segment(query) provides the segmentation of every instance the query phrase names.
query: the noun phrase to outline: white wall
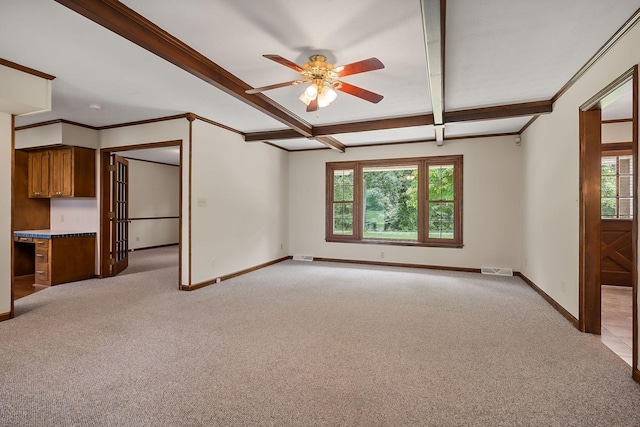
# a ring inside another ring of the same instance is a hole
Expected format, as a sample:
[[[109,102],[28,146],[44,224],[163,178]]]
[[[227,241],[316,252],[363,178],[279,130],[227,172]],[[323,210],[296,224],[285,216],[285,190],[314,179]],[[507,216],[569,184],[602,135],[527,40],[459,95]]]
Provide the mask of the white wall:
[[[56,123],[48,125],[35,127],[16,131],[15,138],[15,148],[19,149],[44,146],[63,144],[62,137],[62,123]]]
[[[180,284],[188,284],[189,272],[189,236],[188,232],[189,218],[189,202],[188,198],[189,190],[189,141],[190,137],[189,130],[189,123],[185,118],[146,124],[109,129],[100,131],[100,148],[107,148],[120,147],[159,142],[181,140],[182,144],[182,182],[183,202],[181,207],[182,211],[182,249],[181,258],[182,264],[181,269],[182,275]],[[99,185],[100,178],[98,173],[97,184]]]
[[[51,96],[52,84],[50,80],[3,65],[0,65],[0,111],[17,115],[26,114],[32,114],[38,112],[50,111],[51,107]]]
[[[71,198],[67,199],[61,198],[50,198],[50,230],[57,230],[84,231],[93,232],[97,232],[99,228],[98,198]]]
[[[601,139],[602,137],[602,143],[607,143],[628,142],[632,141],[633,133],[632,135],[633,126],[632,122],[624,122],[620,123],[606,123],[601,126],[602,132]]]
[[[197,284],[283,257],[288,255],[288,153],[265,144],[245,142],[239,135],[196,119],[193,123],[192,228],[192,284]]]
[[[542,116],[525,131],[521,139],[524,152],[523,256],[524,260],[523,273],[556,301],[577,318],[579,305],[578,263],[579,235],[579,106],[640,61],[640,26],[635,26],[599,61],[555,103],[553,113]]]
[[[0,315],[4,315],[9,313],[11,309],[11,248],[13,244],[13,239],[11,233],[11,185],[12,179],[11,174],[12,156],[12,138],[13,132],[11,115],[0,112],[0,188],[4,189],[0,194]]]
[[[180,190],[180,167],[129,159],[129,217],[135,219],[129,224],[130,249],[137,249],[164,245],[175,244],[179,243],[179,220],[180,206],[179,202]],[[177,217],[173,219],[149,219],[138,220],[134,218],[157,218],[160,217]]]
[[[468,140],[458,140],[446,141],[443,147],[437,147],[433,142],[375,147],[349,148],[342,154],[332,150],[292,152],[290,162],[290,253],[295,254],[307,254],[317,257],[468,268],[491,267],[505,267],[520,270],[521,222],[521,184],[519,179],[522,162],[521,148],[515,144],[514,137],[491,137]],[[371,244],[325,243],[325,162],[463,154],[463,248],[427,248]]]

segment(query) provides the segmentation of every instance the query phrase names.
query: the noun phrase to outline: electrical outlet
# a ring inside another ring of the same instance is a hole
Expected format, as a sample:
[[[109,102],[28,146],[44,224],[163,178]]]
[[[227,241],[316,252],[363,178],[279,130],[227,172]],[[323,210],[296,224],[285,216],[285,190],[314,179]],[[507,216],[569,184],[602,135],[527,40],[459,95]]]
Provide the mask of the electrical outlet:
[[[207,205],[207,199],[205,198],[198,198],[197,201],[197,207],[206,207]]]
[[[64,215],[61,215],[60,218],[60,222],[63,223],[64,221]]]
[[[380,258],[384,259],[385,257],[385,252],[380,252]]]
[[[282,242],[280,245],[280,250],[283,250],[284,248],[284,246]]]
[[[140,237],[138,236],[136,236],[135,240],[138,241],[140,240]]]

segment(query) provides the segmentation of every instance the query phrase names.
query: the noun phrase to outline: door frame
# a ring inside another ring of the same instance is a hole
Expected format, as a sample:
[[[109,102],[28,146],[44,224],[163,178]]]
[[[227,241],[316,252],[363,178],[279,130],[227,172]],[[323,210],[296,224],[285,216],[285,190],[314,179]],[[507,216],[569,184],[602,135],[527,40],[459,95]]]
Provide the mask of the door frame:
[[[112,153],[136,150],[166,147],[178,147],[180,151],[179,178],[180,176],[179,189],[179,240],[178,283],[177,285],[179,289],[182,275],[182,201],[182,189],[183,185],[182,180],[183,163],[182,159],[183,149],[183,140],[171,140],[169,141],[155,142],[124,146],[101,148],[99,154],[100,198],[100,240],[99,278],[109,277],[109,256],[111,248],[109,212],[110,202],[108,198],[110,194],[109,158]]]
[[[586,333],[601,334],[601,324],[600,249],[601,245],[600,226],[601,215],[600,210],[601,106],[607,103],[625,83],[632,81],[633,91],[632,111],[633,127],[632,137],[634,178],[632,242],[632,256],[635,264],[632,273],[633,301],[633,370],[638,366],[638,285],[637,281],[638,247],[638,92],[638,66],[635,65],[579,107],[580,136],[580,193],[579,256],[579,329]]]

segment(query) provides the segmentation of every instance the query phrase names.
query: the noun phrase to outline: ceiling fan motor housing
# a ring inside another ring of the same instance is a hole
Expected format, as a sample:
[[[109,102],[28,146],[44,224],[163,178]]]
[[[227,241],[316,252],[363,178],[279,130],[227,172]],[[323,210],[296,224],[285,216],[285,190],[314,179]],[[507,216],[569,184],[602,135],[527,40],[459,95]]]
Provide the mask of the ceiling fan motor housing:
[[[339,77],[337,72],[333,71],[333,66],[326,61],[326,57],[322,55],[314,55],[309,58],[311,60],[302,66],[303,70],[301,74],[306,82],[315,83],[318,87],[322,87],[326,83],[334,86]]]

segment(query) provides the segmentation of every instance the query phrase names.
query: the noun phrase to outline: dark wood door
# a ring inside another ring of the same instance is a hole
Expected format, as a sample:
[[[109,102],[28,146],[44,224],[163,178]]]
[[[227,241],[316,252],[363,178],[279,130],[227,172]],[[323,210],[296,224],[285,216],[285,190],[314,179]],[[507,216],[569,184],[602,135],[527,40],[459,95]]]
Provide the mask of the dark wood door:
[[[632,233],[633,221],[620,219],[603,219],[601,222],[601,284],[632,286],[632,273],[634,266],[632,240]]]
[[[110,275],[117,275],[128,267],[128,227],[129,223],[128,206],[128,161],[120,156],[112,155],[111,159],[111,209],[110,213],[111,245],[111,267]]]

